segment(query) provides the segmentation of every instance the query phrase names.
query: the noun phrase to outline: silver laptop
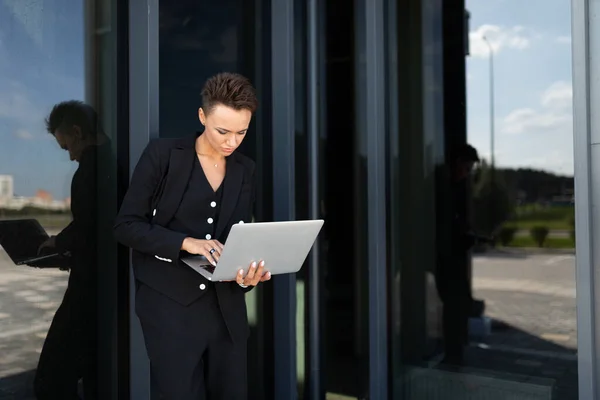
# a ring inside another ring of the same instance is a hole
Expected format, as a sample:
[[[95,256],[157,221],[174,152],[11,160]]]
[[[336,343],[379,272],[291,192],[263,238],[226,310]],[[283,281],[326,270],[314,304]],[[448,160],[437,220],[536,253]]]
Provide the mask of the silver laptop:
[[[182,257],[182,261],[209,280],[214,281],[235,280],[237,272],[242,269],[246,272],[252,262],[265,261],[264,271],[269,272],[273,275],[298,272],[306,259],[324,223],[322,219],[301,221],[267,222],[239,224],[233,225],[217,265],[213,266],[204,256],[190,256]]]

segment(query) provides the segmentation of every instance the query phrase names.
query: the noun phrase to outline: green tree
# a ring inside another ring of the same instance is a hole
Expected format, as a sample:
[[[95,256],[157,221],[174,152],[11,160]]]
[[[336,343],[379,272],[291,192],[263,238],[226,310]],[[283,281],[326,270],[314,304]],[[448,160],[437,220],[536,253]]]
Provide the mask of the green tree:
[[[512,214],[514,210],[514,203],[511,198],[510,193],[504,181],[502,172],[497,170],[492,170],[487,164],[482,163],[475,176],[473,187],[473,226],[480,234],[493,234]]]

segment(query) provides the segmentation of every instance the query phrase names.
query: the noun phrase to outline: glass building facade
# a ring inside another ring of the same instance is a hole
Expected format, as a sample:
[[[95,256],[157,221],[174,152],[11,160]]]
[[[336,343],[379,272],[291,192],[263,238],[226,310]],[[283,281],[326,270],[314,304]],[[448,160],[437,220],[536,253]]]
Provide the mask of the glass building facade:
[[[468,82],[483,62],[501,67],[520,60],[482,59],[488,37],[495,37],[489,52],[526,48],[522,27],[501,33],[502,26],[474,25],[479,15],[495,12],[492,3],[460,0],[222,0],[218,2],[149,0],[0,1],[0,221],[35,218],[51,236],[69,232],[83,207],[88,222],[76,230],[92,257],[58,268],[19,267],[4,251],[0,255],[0,399],[34,399],[46,390],[45,382],[58,382],[90,399],[156,399],[142,334],[133,308],[134,288],[128,250],[114,242],[111,225],[135,164],[151,138],[180,137],[201,129],[197,117],[201,86],[208,77],[223,70],[247,75],[257,87],[260,105],[241,151],[256,161],[258,174],[256,221],[324,218],[325,226],[302,270],[296,276],[279,276],[246,294],[251,331],[248,362],[250,399],[600,399],[600,347],[596,344],[600,327],[595,311],[600,289],[597,273],[600,184],[598,169],[600,41],[600,2],[592,0],[562,0],[556,8],[541,8],[540,17],[568,26],[568,57],[550,54],[547,64],[565,62],[570,88],[568,100],[574,157],[576,254],[469,254],[471,291],[485,302],[486,312],[469,319],[472,342],[465,347],[466,360],[463,368],[444,368],[443,306],[436,283],[438,256],[450,245],[452,210],[441,205],[450,195],[440,174],[456,147],[471,141],[471,116],[484,113],[469,99],[476,87]],[[84,161],[72,162],[60,142],[46,132],[48,115],[56,104],[75,99],[94,109],[93,130],[101,133],[105,150],[86,163],[91,178],[78,185]],[[471,187],[466,188],[459,201],[465,212],[472,212]],[[90,271],[84,285],[74,276],[78,270]],[[548,95],[541,100],[545,107],[557,98]],[[529,118],[528,129],[541,119]],[[497,91],[507,87],[500,79]]]

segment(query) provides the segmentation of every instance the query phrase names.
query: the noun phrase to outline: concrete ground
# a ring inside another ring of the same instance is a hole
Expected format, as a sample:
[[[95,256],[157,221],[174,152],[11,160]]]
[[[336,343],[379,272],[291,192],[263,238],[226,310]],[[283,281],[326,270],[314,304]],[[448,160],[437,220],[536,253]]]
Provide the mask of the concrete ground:
[[[472,345],[467,352],[468,368],[458,372],[462,379],[450,379],[454,383],[469,381],[464,387],[472,391],[471,399],[512,399],[518,391],[532,388],[551,389],[554,397],[533,397],[529,398],[577,400],[577,357],[574,255],[565,253],[547,254],[540,252],[533,254],[521,251],[491,253],[475,256],[473,264],[475,297],[486,300],[486,315],[493,319],[492,335]],[[31,381],[42,344],[52,317],[61,300],[66,286],[67,273],[53,270],[39,270],[13,266],[6,258],[4,253],[0,251],[0,400],[31,400]],[[455,375],[429,375],[427,381],[430,388],[436,386],[433,380]],[[505,394],[489,395],[500,382]],[[436,389],[437,394],[417,399],[447,399]],[[475,395],[473,387],[484,387],[481,395]],[[515,386],[515,382],[523,384]]]
[[[467,365],[481,371],[490,371],[518,376],[517,381],[535,382],[539,385],[552,388],[552,399],[577,400],[577,343],[575,265],[575,254],[537,252],[533,254],[526,251],[505,251],[474,256],[473,264],[473,285],[475,297],[486,301],[486,316],[492,318],[492,334],[471,346],[467,352]]]
[[[53,316],[61,301],[65,290],[68,276],[66,272],[55,270],[44,270],[14,266],[3,251],[0,251],[0,400],[25,400],[32,399],[31,384],[35,367],[48,329]]]

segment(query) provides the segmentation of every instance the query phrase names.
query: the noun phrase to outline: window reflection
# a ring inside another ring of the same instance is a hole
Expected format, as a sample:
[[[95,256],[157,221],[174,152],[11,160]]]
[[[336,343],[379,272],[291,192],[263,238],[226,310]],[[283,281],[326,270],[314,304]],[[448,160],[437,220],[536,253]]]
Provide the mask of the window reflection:
[[[97,381],[107,371],[99,369],[98,345],[107,350],[104,329],[97,320],[111,321],[114,311],[112,293],[116,293],[116,263],[113,257],[116,247],[111,239],[112,210],[116,205],[116,168],[114,130],[107,134],[104,127],[113,128],[111,108],[104,108],[101,116],[95,104],[107,100],[99,95],[114,93],[109,87],[97,88],[106,75],[96,75],[95,63],[99,63],[107,54],[99,53],[115,35],[107,21],[104,31],[96,31],[96,11],[110,6],[109,1],[96,2],[93,7],[85,1],[24,2],[3,0],[0,4],[0,247],[0,397],[20,399],[69,399],[85,395],[86,399],[109,398],[98,393],[110,386],[108,381]],[[98,302],[99,287],[103,293],[103,303]],[[98,42],[86,39],[102,34]],[[106,67],[103,74],[112,72]]]

